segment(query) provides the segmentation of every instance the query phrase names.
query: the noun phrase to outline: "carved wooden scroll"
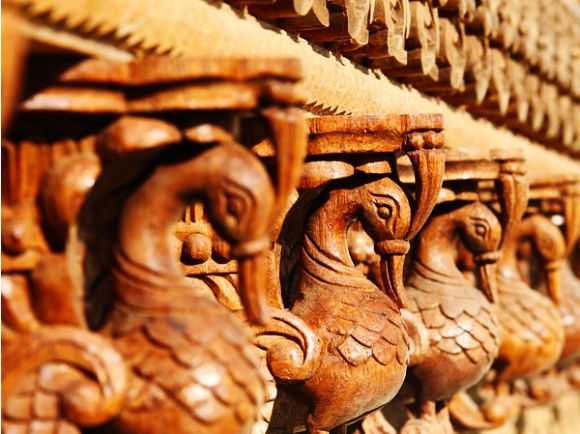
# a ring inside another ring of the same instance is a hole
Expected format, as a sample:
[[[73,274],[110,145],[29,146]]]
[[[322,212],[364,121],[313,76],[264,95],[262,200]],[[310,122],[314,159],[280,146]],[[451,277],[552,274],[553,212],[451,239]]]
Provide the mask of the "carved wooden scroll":
[[[186,278],[175,256],[174,226],[186,206],[197,199],[206,205],[208,222],[226,243],[231,258],[237,261],[239,291],[248,321],[262,325],[271,316],[266,297],[264,262],[271,243],[269,232],[299,177],[305,150],[306,128],[292,84],[300,77],[299,64],[292,60],[179,59],[153,58],[128,63],[88,60],[62,73],[58,84],[32,96],[21,106],[25,116],[54,116],[61,121],[41,130],[50,137],[71,134],[70,121],[82,119],[84,139],[53,143],[8,142],[4,148],[3,188],[7,185],[9,207],[3,207],[3,282],[2,286],[4,362],[2,415],[6,427],[18,431],[42,426],[48,430],[66,432],[103,424],[117,432],[163,432],[170,426],[182,433],[250,432],[257,418],[266,388],[248,326]],[[236,142],[236,128],[241,112],[263,118],[273,147],[274,177],[253,153]],[[96,296],[102,306],[105,292],[114,291],[113,305],[99,333],[88,331],[83,298]],[[189,240],[189,253],[204,250],[195,238]]]

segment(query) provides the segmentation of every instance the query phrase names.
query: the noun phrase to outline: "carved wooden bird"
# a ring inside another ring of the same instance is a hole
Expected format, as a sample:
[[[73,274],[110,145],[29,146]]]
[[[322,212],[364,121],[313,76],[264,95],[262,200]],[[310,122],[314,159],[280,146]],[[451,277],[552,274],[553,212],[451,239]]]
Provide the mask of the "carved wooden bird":
[[[580,359],[580,280],[573,273],[570,263],[567,261],[563,264],[561,276],[562,294],[562,302],[560,306],[560,313],[565,335],[565,343],[561,354],[560,365],[564,366]]]
[[[501,242],[501,226],[493,212],[479,201],[467,204],[449,205],[432,216],[418,238],[416,257],[406,285],[409,302],[409,309],[419,317],[428,331],[430,344],[425,354],[419,357],[420,363],[411,368],[411,381],[416,387],[416,402],[418,409],[418,419],[410,420],[401,432],[429,432],[428,420],[435,420],[435,402],[446,400],[459,391],[467,388],[479,381],[488,370],[497,354],[499,343],[499,328],[492,303],[495,297],[495,263],[499,256],[497,251]],[[455,252],[458,241],[474,254],[481,282],[477,288],[463,276],[455,262]],[[446,424],[451,428],[446,415]]]
[[[232,256],[238,258],[240,291],[250,319],[256,322],[263,320],[265,308],[255,290],[263,276],[261,254],[270,247],[267,231],[269,218],[274,206],[274,193],[269,177],[263,166],[249,151],[234,143],[223,143],[184,161],[161,163],[153,173],[128,199],[121,216],[118,243],[115,254],[114,276],[116,299],[110,323],[110,329],[116,346],[126,358],[132,377],[126,409],[112,422],[113,429],[128,433],[165,433],[168,429],[180,433],[249,433],[257,418],[259,408],[263,401],[265,383],[259,372],[259,363],[248,328],[232,313],[212,299],[206,298],[196,286],[183,278],[171,241],[172,224],[177,221],[185,205],[195,198],[205,201],[210,219],[219,234],[232,245]]]
[[[76,222],[81,205],[100,172],[100,164],[96,157],[88,153],[64,157],[48,170],[43,179],[43,190],[39,201],[43,206],[43,216],[53,251],[44,253],[29,274],[10,274],[2,276],[2,363],[10,368],[2,371],[2,432],[39,434],[49,432],[73,434],[81,433],[83,429],[104,423],[117,414],[124,405],[127,388],[126,370],[123,359],[108,339],[88,330],[83,313],[82,288],[75,272],[83,265],[78,243]],[[36,232],[26,235],[43,236]]]
[[[498,316],[500,320],[502,335],[500,351],[496,364],[498,373],[497,381],[510,381],[539,373],[553,366],[560,356],[564,339],[564,335],[557,304],[561,300],[560,287],[560,274],[561,260],[565,249],[563,237],[545,216],[534,215],[525,219],[514,227],[512,234],[506,239],[502,258],[499,264],[498,284],[499,302]],[[522,279],[517,268],[517,248],[525,240],[529,240],[535,247],[542,260],[546,262],[547,278],[547,288],[550,298],[530,288]]]
[[[557,258],[564,258],[572,246],[563,251],[567,234],[562,232],[547,221],[536,220],[539,224],[543,226],[543,230],[537,230],[533,233],[542,238],[536,242],[530,238],[525,242],[519,242],[517,254],[519,269],[523,280],[533,288],[543,293],[555,292],[547,287],[550,280],[552,285],[560,285],[561,300],[559,310],[565,337],[562,351],[559,362],[559,366],[565,366],[580,356],[580,280],[575,276],[570,263],[566,258],[560,262]],[[543,251],[539,252],[534,248],[534,244],[540,246]],[[538,255],[542,257],[540,261],[536,260]]]
[[[300,277],[296,298],[291,311],[311,327],[320,340],[322,355],[318,365],[311,376],[293,390],[310,405],[306,425],[310,433],[321,433],[353,420],[385,404],[397,393],[404,379],[407,365],[409,344],[406,329],[397,307],[403,305],[405,299],[402,281],[402,265],[409,245],[405,239],[411,223],[411,208],[405,193],[392,179],[384,178],[357,185],[352,179],[347,184],[329,191],[324,203],[314,211],[308,222],[303,241]],[[354,217],[359,218],[363,226],[375,241],[376,250],[381,253],[381,267],[385,283],[386,294],[355,267],[348,251],[347,230]]]
[[[557,366],[529,379],[527,383],[529,387],[528,394],[539,405],[553,400],[563,393],[575,382],[576,370],[570,367],[580,356],[580,281],[576,278],[567,259],[557,260],[566,257],[574,241],[566,243],[566,235],[575,237],[575,231],[561,230],[547,220],[536,220],[537,223],[544,227],[534,231],[535,235],[543,237],[541,243],[536,243],[529,239],[519,244],[518,253],[518,264],[523,280],[533,288],[543,293],[549,293],[548,284],[551,279],[553,285],[560,285],[561,300],[559,311],[564,333],[564,343]],[[544,252],[537,258],[539,252],[532,247],[537,244],[544,246]],[[559,281],[554,279],[554,274],[561,277]]]

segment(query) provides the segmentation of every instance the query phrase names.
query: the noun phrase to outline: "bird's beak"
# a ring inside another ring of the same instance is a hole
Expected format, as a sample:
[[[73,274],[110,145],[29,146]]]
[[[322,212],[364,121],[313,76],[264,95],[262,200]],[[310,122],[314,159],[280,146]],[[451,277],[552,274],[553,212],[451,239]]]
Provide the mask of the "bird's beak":
[[[491,303],[493,303],[499,300],[497,282],[497,273],[496,264],[501,255],[499,251],[490,251],[474,256],[473,258],[476,265],[476,275],[477,273],[478,286]]]
[[[381,258],[380,265],[381,279],[383,283],[385,293],[396,303],[399,308],[406,308],[408,304],[403,283],[403,269],[405,258],[405,254],[393,254]]]
[[[258,325],[265,325],[269,320],[269,314],[267,294],[266,261],[266,254],[262,252],[257,254],[243,257],[238,260],[238,281],[241,300],[245,310],[247,318],[251,324]]]
[[[496,263],[479,263],[476,267],[477,272],[478,284],[479,287],[484,294],[491,303],[495,303],[498,299],[497,279],[496,272]]]
[[[562,267],[561,261],[553,261],[546,264],[545,267],[547,276],[547,286],[548,294],[554,303],[558,306],[561,302],[561,265]]]

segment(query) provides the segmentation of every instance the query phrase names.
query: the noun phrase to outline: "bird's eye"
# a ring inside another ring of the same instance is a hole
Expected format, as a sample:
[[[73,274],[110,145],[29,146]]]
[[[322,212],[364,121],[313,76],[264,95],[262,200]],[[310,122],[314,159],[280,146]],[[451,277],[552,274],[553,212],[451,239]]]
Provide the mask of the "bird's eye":
[[[377,212],[378,216],[384,219],[388,219],[391,215],[392,211],[390,207],[384,204],[377,204]]]
[[[227,203],[226,207],[228,214],[232,215],[233,217],[238,218],[243,214],[244,210],[244,202],[242,198],[238,196],[232,195],[228,195]]]
[[[475,232],[478,236],[482,237],[485,235],[486,231],[486,229],[484,225],[478,224],[476,225],[475,226]]]

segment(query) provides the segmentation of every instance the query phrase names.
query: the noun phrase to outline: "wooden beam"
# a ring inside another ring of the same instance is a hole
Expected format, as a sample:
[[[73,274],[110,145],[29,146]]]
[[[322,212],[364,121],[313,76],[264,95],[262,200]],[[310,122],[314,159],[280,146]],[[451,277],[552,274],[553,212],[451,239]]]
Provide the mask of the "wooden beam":
[[[262,22],[225,4],[214,4],[199,0],[184,2],[180,0],[166,0],[163,8],[159,8],[157,0],[111,0],[100,2],[85,0],[66,2],[55,0],[39,0],[34,2],[37,13],[61,22],[68,20],[75,24],[67,31],[53,30],[61,44],[72,46],[89,41],[103,50],[92,50],[102,57],[117,58],[118,53],[141,55],[152,53],[166,53],[183,56],[280,57],[299,57],[303,63],[305,74],[301,87],[307,97],[307,107],[314,113],[442,113],[445,117],[447,145],[455,147],[498,148],[523,148],[528,159],[530,171],[545,174],[580,173],[580,163],[568,157],[546,149],[536,143],[486,121],[474,119],[470,114],[454,108],[436,99],[427,97],[414,90],[392,82],[377,70],[370,70]],[[27,5],[31,0],[14,0]],[[31,21],[27,24],[32,28],[39,25]],[[126,34],[128,26],[132,26],[130,35]],[[110,40],[118,40],[118,44],[111,45]],[[117,46],[114,52],[105,49]],[[99,40],[99,36],[107,37],[106,41]],[[80,52],[90,51],[79,47]]]

